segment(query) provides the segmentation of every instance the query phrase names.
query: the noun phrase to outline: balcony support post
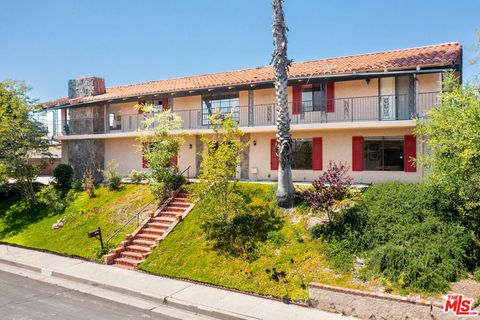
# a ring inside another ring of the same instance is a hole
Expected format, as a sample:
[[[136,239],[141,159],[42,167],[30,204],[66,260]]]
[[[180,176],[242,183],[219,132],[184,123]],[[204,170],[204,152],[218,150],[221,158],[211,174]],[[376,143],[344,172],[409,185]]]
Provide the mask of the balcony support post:
[[[254,94],[253,90],[248,90],[248,126],[254,126],[254,110],[253,112],[254,106]]]
[[[105,133],[109,133],[110,131],[109,117],[110,111],[110,103],[107,102],[105,106],[105,124]]]
[[[355,99],[351,98],[351,109],[350,107],[351,113],[351,121],[354,122],[354,100]]]
[[[409,119],[413,119],[415,117],[416,113],[416,106],[415,102],[416,92],[416,76],[414,75],[410,75],[412,76],[409,76],[409,93],[408,100],[409,110],[410,116],[409,114]]]

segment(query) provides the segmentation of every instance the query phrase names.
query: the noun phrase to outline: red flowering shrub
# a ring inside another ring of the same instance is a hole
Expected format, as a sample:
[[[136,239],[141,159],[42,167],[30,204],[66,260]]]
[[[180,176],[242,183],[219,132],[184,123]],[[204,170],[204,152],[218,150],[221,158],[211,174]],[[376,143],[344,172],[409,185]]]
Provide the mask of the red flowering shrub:
[[[341,162],[338,166],[335,162],[330,161],[326,171],[317,179],[312,182],[313,189],[308,189],[301,192],[300,197],[306,201],[316,213],[325,213],[331,223],[333,220],[333,215],[335,206],[337,202],[345,199],[348,195],[352,182],[352,178],[347,174],[350,167]]]

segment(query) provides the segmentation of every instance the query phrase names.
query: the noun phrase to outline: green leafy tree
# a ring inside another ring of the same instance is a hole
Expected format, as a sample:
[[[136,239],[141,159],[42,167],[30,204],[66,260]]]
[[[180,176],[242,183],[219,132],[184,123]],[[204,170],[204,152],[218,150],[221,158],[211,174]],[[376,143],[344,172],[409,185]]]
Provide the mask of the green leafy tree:
[[[478,244],[480,235],[480,95],[479,86],[474,84],[461,85],[452,73],[447,78],[444,85],[444,92],[440,95],[441,105],[429,111],[427,118],[418,120],[416,133],[428,146],[428,152],[417,160],[423,165],[427,173],[426,181],[434,187],[440,195],[438,204],[443,207],[442,211],[461,215],[465,226],[473,232]]]
[[[256,248],[258,243],[266,240],[269,232],[279,230],[283,222],[282,216],[278,214],[275,200],[255,198],[250,198],[251,194],[242,192],[242,188],[234,181],[237,169],[240,163],[240,155],[243,149],[248,143],[241,140],[243,132],[239,130],[237,122],[231,119],[231,114],[224,115],[218,112],[210,117],[210,122],[215,133],[212,138],[205,137],[201,138],[205,145],[202,155],[203,158],[198,183],[191,185],[194,194],[199,197],[199,208],[204,215],[202,228],[206,237],[215,249],[237,256],[239,255],[247,259],[256,259]]]
[[[13,186],[19,190],[28,200],[34,204],[39,204],[35,195],[33,184],[38,174],[48,163],[52,159],[52,155],[49,151],[50,143],[45,137],[48,131],[43,124],[35,120],[35,114],[41,111],[41,107],[28,97],[27,93],[29,89],[23,82],[15,81],[5,81],[0,83],[0,176],[3,176],[3,181],[7,177],[14,181]],[[41,159],[41,164],[35,164],[31,161],[33,157]]]
[[[177,166],[173,164],[173,160],[177,155],[181,146],[184,141],[182,136],[178,134],[172,134],[172,131],[177,130],[181,127],[181,118],[168,110],[160,112],[154,112],[154,106],[149,104],[144,106],[139,106],[143,111],[145,115],[143,122],[143,134],[140,138],[141,146],[141,150],[147,162],[150,172],[150,188],[152,192],[161,203],[167,197],[170,192],[176,188],[182,181],[182,177]]]
[[[229,182],[235,178],[240,159],[240,154],[247,143],[240,140],[244,133],[238,129],[238,125],[236,121],[232,120],[231,114],[223,114],[216,112],[210,118],[211,127],[214,131],[213,138],[202,137],[202,141],[205,145],[202,155],[202,162],[199,177],[199,183],[192,186],[194,192],[202,201],[211,205],[211,212],[223,216],[231,214],[232,210],[236,210],[235,201],[238,200],[233,190],[235,185]]]

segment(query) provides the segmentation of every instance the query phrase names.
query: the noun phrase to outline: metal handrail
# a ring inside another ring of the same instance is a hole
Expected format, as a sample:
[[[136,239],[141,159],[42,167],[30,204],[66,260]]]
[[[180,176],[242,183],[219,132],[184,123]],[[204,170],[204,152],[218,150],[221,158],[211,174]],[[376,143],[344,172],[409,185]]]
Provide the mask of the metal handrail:
[[[140,215],[148,206],[152,204],[155,200],[152,200],[149,202],[140,210],[129,218],[122,226],[117,229],[112,233],[109,236],[105,243],[106,243],[105,247],[107,251],[108,250],[110,241],[117,235],[135,218],[137,218],[137,228],[140,224],[140,223],[139,219]]]
[[[187,168],[180,173],[180,176],[183,176],[184,173],[187,172],[187,176],[186,177],[187,181],[189,181],[189,171],[191,166],[189,165]]]

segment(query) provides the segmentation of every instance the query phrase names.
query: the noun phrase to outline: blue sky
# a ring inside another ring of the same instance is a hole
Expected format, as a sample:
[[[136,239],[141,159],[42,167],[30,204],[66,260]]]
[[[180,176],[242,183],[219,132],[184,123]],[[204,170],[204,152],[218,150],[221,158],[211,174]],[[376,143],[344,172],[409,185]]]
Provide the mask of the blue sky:
[[[7,78],[25,80],[33,89],[31,96],[44,101],[67,95],[67,80],[91,74],[104,77],[108,86],[136,83],[167,78],[247,68],[269,64],[272,50],[271,27],[272,17],[270,0],[208,0],[196,1],[150,0],[62,0],[17,0],[2,2],[0,8],[0,80]],[[408,0],[403,1],[369,0],[360,1],[286,0],[285,11],[289,34],[289,57],[296,61],[301,61],[454,41],[464,44],[464,78],[469,79],[475,74],[480,74],[480,65],[469,66],[468,61],[475,53],[469,49],[474,46],[477,32],[480,28],[478,17],[480,1]]]

